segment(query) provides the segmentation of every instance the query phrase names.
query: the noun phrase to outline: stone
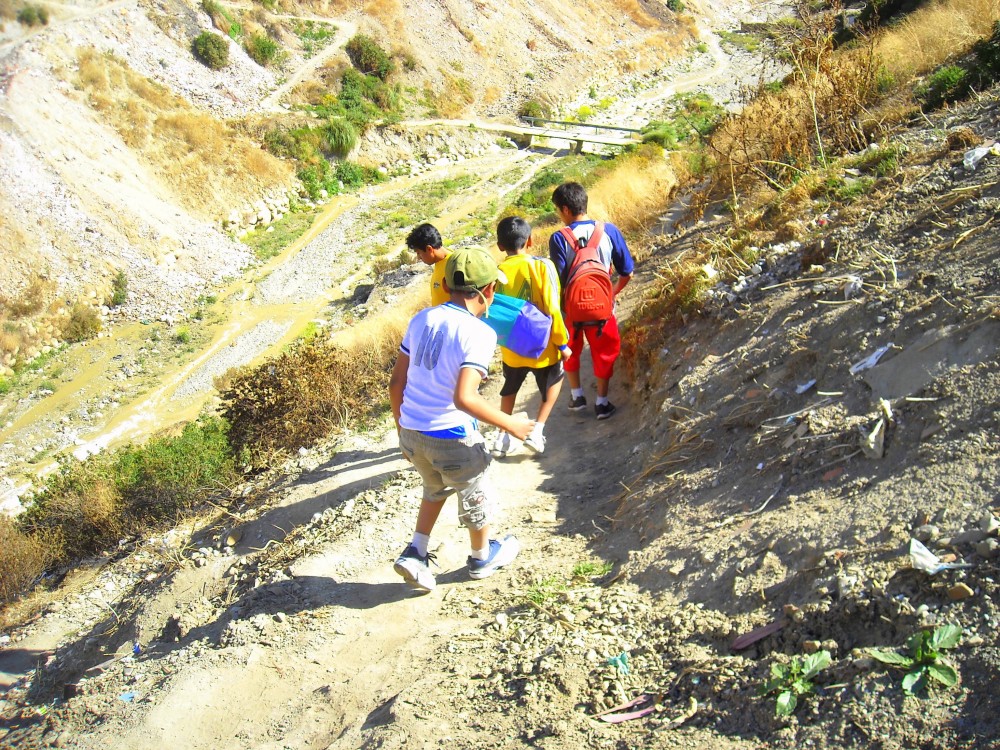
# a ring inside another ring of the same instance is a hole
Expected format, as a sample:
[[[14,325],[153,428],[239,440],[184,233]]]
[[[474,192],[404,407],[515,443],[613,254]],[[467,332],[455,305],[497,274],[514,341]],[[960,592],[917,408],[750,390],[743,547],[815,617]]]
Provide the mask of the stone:
[[[985,559],[991,559],[997,556],[998,552],[1000,549],[1000,542],[995,538],[989,538],[978,543],[975,548],[977,553]]]
[[[1000,528],[1000,522],[991,512],[985,512],[980,519],[979,523],[979,527],[982,532],[986,534],[995,534]]]
[[[956,601],[964,600],[974,596],[974,592],[970,587],[963,583],[958,583],[948,589],[948,595],[951,600]]]
[[[808,654],[812,654],[817,653],[820,649],[821,645],[820,641],[814,640],[807,640],[802,642],[802,649],[804,653]]]
[[[914,537],[920,541],[925,543],[936,539],[940,534],[940,528],[931,524],[924,524],[915,529],[914,533]]]

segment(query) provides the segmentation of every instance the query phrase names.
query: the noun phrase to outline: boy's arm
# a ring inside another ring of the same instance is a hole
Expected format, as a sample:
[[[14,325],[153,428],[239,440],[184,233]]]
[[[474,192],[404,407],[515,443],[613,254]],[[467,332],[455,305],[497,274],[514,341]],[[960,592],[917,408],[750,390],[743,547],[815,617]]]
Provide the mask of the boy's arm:
[[[556,269],[560,284],[564,283],[567,264],[567,250],[565,241],[561,234],[557,231],[551,235],[549,242],[549,257]]]
[[[400,425],[401,406],[403,401],[403,395],[407,381],[407,373],[410,359],[408,355],[400,352],[395,363],[390,379],[389,386],[389,393],[391,408],[398,432]]]
[[[629,250],[625,239],[618,228],[606,223],[605,228],[608,236],[612,243],[612,265],[619,275],[613,291],[615,297],[630,283],[634,268],[634,262]]]
[[[476,419],[496,426],[522,440],[529,435],[534,426],[535,422],[522,417],[516,417],[505,413],[496,407],[480,395],[478,389],[482,376],[479,370],[469,367],[464,367],[460,370],[454,396],[454,402],[457,407]]]

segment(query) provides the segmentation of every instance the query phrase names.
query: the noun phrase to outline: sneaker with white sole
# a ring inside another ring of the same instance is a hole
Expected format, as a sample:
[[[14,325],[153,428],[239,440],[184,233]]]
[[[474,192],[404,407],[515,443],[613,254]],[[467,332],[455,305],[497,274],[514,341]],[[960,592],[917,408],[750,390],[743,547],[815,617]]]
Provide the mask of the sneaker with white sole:
[[[501,458],[514,453],[519,449],[522,444],[520,440],[513,438],[508,432],[500,432],[491,450],[492,455]]]
[[[431,553],[421,556],[414,545],[409,545],[395,562],[394,569],[410,586],[416,589],[429,592],[435,588],[436,582],[434,575],[430,570],[429,563],[435,558]]]
[[[470,556],[467,560],[470,578],[475,579],[483,579],[491,575],[500,568],[511,563],[516,557],[520,550],[520,543],[514,535],[507,535],[501,540],[490,540],[489,544],[490,552],[486,560],[480,560]]]
[[[569,411],[580,411],[586,409],[587,405],[587,401],[585,396],[581,396],[579,397],[571,397],[568,407]]]
[[[595,405],[595,411],[597,419],[600,420],[608,419],[616,413],[616,407],[610,402],[606,402],[608,403]]]
[[[528,448],[538,455],[544,453],[545,447],[545,438],[543,434],[533,430],[526,438],[523,443]]]

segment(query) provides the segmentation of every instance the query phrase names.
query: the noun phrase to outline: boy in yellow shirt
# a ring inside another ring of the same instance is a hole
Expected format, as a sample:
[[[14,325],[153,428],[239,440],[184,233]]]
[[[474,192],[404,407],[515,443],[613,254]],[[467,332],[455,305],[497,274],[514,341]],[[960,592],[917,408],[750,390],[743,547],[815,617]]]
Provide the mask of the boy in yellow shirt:
[[[513,413],[517,394],[529,372],[533,375],[541,395],[541,402],[533,431],[524,439],[524,445],[537,453],[543,453],[545,448],[544,425],[558,397],[564,377],[563,360],[571,354],[568,346],[569,336],[561,314],[559,278],[554,265],[549,259],[529,255],[527,250],[531,245],[531,226],[521,217],[509,217],[500,221],[497,228],[497,246],[508,256],[498,265],[507,281],[497,286],[497,293],[529,301],[553,319],[548,346],[537,359],[525,358],[501,346],[501,353],[504,382],[501,392],[501,410],[509,415]],[[520,446],[520,442],[506,432],[500,432],[493,446],[492,454],[503,457]]]
[[[450,296],[442,283],[445,277],[445,267],[447,259],[451,253],[444,250],[442,238],[438,229],[429,223],[425,223],[414,228],[406,238],[407,247],[418,256],[421,261],[432,267],[430,297],[431,307],[450,301]]]

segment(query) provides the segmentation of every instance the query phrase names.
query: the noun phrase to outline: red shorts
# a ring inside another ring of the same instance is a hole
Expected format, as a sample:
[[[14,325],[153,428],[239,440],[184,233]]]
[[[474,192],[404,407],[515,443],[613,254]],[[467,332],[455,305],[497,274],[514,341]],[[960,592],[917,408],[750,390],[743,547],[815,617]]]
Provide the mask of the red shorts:
[[[584,338],[590,344],[594,375],[600,379],[610,379],[613,374],[614,364],[620,352],[620,337],[616,318],[612,317],[605,324],[603,328],[592,326],[575,327],[567,320],[570,336],[569,344],[572,354],[564,363],[565,372],[578,372],[580,368],[580,356],[584,347]]]

